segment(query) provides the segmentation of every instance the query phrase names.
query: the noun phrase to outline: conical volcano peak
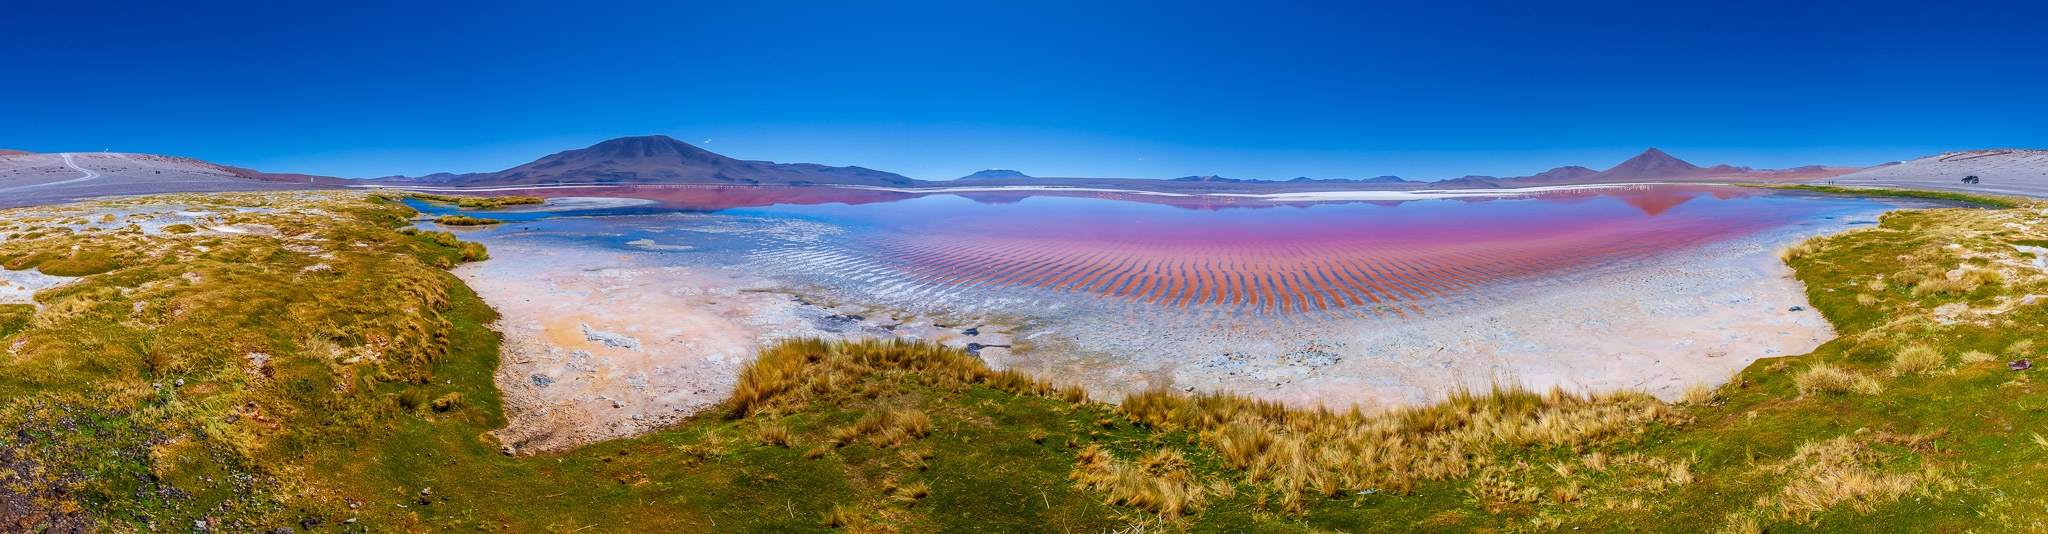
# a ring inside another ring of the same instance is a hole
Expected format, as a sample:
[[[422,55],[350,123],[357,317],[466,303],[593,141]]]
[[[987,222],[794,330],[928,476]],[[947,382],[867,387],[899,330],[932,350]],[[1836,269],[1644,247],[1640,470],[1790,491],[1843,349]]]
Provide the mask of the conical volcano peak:
[[[665,135],[622,137],[604,141],[581,150],[573,150],[563,154],[585,158],[630,159],[645,158],[668,159],[680,159],[694,161],[714,161],[726,158]]]
[[[1600,174],[1610,178],[1631,179],[1674,178],[1695,176],[1701,174],[1702,168],[1668,154],[1656,148],[1649,148],[1640,154]]]

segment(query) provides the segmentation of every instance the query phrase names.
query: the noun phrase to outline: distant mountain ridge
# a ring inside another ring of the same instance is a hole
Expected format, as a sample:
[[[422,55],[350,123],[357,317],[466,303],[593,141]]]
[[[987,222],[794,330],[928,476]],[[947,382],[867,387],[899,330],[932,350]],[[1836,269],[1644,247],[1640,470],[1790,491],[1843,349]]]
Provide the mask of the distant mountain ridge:
[[[467,185],[618,184],[822,185],[917,186],[927,183],[896,174],[854,166],[841,167],[807,163],[782,163],[734,159],[705,150],[667,136],[656,135],[610,139],[585,148],[560,152],[499,172],[462,174],[439,173],[418,177],[388,177],[366,180],[373,183]]]
[[[1813,165],[1780,170],[1759,170],[1722,164],[1709,167],[1700,167],[1653,147],[1607,170],[1597,171],[1581,166],[1558,167],[1535,175],[1490,180],[1505,186],[1519,187],[1584,183],[1601,183],[1647,181],[1686,181],[1709,180],[1754,181],[1776,181],[1821,178],[1843,174],[1862,169],[1857,167],[1828,167]]]
[[[958,180],[1006,179],[1015,178],[1033,178],[1030,176],[1017,170],[990,168],[992,169],[981,170],[960,178]]]

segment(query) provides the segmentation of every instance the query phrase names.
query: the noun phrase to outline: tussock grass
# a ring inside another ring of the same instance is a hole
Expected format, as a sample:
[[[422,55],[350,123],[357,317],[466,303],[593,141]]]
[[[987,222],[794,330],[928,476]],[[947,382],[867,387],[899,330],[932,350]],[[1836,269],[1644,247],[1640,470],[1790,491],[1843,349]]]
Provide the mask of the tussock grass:
[[[1343,490],[1384,489],[1407,492],[1419,481],[1470,477],[1488,449],[1498,446],[1576,446],[1648,424],[1677,422],[1683,418],[1655,398],[1637,391],[1582,395],[1554,389],[1543,395],[1508,386],[1496,386],[1486,393],[1458,390],[1440,403],[1369,416],[1354,410],[1343,414],[1321,409],[1297,409],[1274,402],[1217,393],[1188,396],[1171,390],[1155,390],[1127,397],[1119,408],[1132,422],[1159,429],[1195,430],[1229,468],[1242,471],[1246,483],[1264,487],[1278,494],[1281,509],[1300,510],[1305,495],[1334,495]]]
[[[1708,387],[1703,383],[1694,383],[1685,388],[1681,395],[1681,401],[1689,405],[1696,406],[1703,405],[1713,401],[1714,397],[1714,393],[1712,389]]]
[[[1922,462],[1918,468],[1887,465],[1898,456],[1872,447],[1873,444],[1883,444],[1923,453],[1931,451],[1931,443],[1938,433],[1904,435],[1877,433],[1869,436],[1842,436],[1830,440],[1810,442],[1799,447],[1791,459],[1765,467],[1765,471],[1787,476],[1790,480],[1778,493],[1760,498],[1759,507],[1776,507],[1787,517],[1802,518],[1843,505],[1867,514],[1879,504],[1896,500],[1912,492],[1954,491],[1958,485],[1937,462]]]
[[[1008,392],[1056,398],[1074,396],[1070,390],[1065,391],[1012,370],[992,371],[977,358],[963,351],[932,344],[893,340],[826,341],[814,339],[789,340],[763,348],[755,360],[743,369],[727,405],[734,418],[766,413],[788,413],[800,410],[814,401],[837,399],[860,394],[856,388],[892,370],[901,370],[906,378],[927,386],[942,387],[979,384]],[[924,432],[929,432],[929,422],[926,418]]]
[[[767,425],[759,428],[757,432],[757,436],[764,445],[787,448],[791,446],[792,442],[792,437],[788,427],[779,425]]]
[[[2003,277],[1998,271],[1987,268],[1979,267],[1965,270],[1959,278],[1960,282],[1972,288],[1984,285],[2002,283]]]
[[[504,221],[486,218],[478,218],[460,214],[444,214],[434,218],[434,222],[438,224],[452,226],[474,226],[502,224]]]
[[[1137,465],[1116,460],[1112,454],[1097,444],[1080,450],[1078,464],[1071,478],[1078,487],[1105,492],[1109,503],[1131,506],[1153,511],[1165,518],[1176,518],[1199,509],[1207,501],[1209,490],[1187,472],[1186,461],[1175,451],[1157,451],[1147,456]]]
[[[527,196],[485,196],[445,195],[422,193],[412,193],[405,195],[412,198],[435,203],[453,205],[464,208],[481,209],[493,209],[509,205],[543,204],[545,199]]]
[[[1895,376],[1926,374],[1939,368],[1946,364],[1946,358],[1932,347],[1925,345],[1910,345],[1896,352],[1889,366],[1891,373]]]
[[[1913,285],[1911,292],[1913,296],[1918,297],[1953,294],[1966,292],[1972,289],[1971,285],[1959,280],[1951,280],[1944,278],[1931,278],[1919,282]]]
[[[1873,379],[1833,365],[1824,362],[1813,365],[1793,378],[1796,385],[1803,395],[1816,393],[1831,394],[1861,393],[1867,395],[1877,395],[1882,393],[1884,386]]]
[[[1796,260],[1821,250],[1826,242],[1825,236],[1813,236],[1802,240],[1779,251],[1778,258],[1788,264]]]

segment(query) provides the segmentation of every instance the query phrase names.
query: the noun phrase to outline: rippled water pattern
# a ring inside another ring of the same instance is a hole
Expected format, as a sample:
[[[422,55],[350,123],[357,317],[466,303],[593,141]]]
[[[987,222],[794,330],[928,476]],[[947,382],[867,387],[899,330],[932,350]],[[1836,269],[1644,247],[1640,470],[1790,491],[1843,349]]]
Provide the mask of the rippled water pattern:
[[[1429,313],[1435,303],[1517,282],[1535,281],[1795,223],[1837,203],[1757,194],[1734,188],[1706,186],[1658,186],[1489,201],[1431,200],[1388,205],[1356,202],[1255,208],[1176,205],[1058,197],[996,198],[928,197],[882,204],[787,206],[735,211],[816,219],[844,225],[854,230],[829,241],[792,244],[757,252],[762,261],[798,271],[829,273],[895,294],[954,294],[983,291],[1030,291],[1078,294],[1142,305],[1219,309],[1261,315],[1338,313],[1364,317]]]

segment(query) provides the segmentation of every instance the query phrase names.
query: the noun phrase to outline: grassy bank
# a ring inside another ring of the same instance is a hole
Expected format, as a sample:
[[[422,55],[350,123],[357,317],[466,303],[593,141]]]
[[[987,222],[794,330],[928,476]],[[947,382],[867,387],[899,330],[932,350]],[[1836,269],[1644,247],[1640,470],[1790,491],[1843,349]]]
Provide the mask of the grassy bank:
[[[1910,198],[1924,198],[1967,202],[2001,208],[2011,208],[2033,203],[2026,198],[1995,195],[1981,195],[1940,191],[1883,188],[1793,184],[1734,184],[1749,187],[1773,189],[1805,191],[1845,195],[1884,196]]]
[[[2007,362],[2048,349],[2048,311],[2025,295],[2048,294],[2048,279],[2012,246],[2048,239],[2039,211],[1947,209],[1889,213],[1874,227],[1807,241],[1783,253],[1841,337],[1806,355],[1760,360],[1719,388],[1696,387],[1677,405],[1630,392],[1589,395],[1498,388],[1386,414],[1300,409],[1240,397],[1153,391],[1105,405],[1076,390],[989,368],[960,351],[911,343],[792,341],[762,350],[724,406],[663,432],[588,446],[559,456],[506,457],[486,432],[504,424],[493,376],[498,354],[492,311],[444,269],[486,253],[448,233],[402,230],[413,210],[369,193],[274,193],[147,197],[62,209],[0,211],[0,265],[84,278],[37,294],[33,305],[0,305],[0,519],[0,532],[264,531],[415,532],[450,530],[504,532],[1301,532],[1714,531],[1744,532],[1991,531],[2042,529],[2048,489],[2036,474],[2048,445],[2048,399]],[[170,214],[197,207],[211,211],[191,222]]]

